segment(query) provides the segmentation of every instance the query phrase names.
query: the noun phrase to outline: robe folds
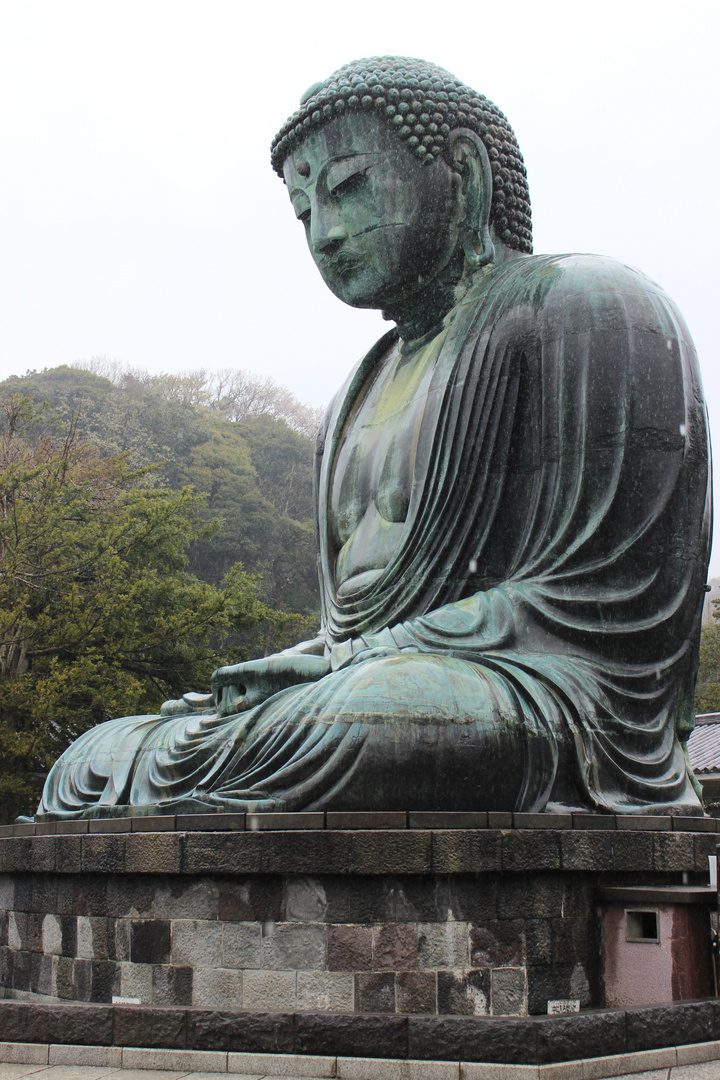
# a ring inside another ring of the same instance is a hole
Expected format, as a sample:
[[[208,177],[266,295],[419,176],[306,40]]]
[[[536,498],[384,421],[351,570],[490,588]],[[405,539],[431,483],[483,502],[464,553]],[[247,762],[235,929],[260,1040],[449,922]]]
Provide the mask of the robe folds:
[[[417,438],[409,506],[400,544],[384,571],[346,596],[337,593],[328,500],[338,448],[373,375],[398,338],[392,330],[363,359],[328,409],[316,446],[315,493],[324,642],[334,670],[316,681],[289,686],[248,711],[222,717],[213,712],[115,719],[88,731],[65,752],[49,775],[38,814],[47,818],[202,810],[545,809],[575,807],[598,811],[698,813],[700,802],[684,748],[694,722],[693,694],[710,535],[710,458],[704,402],[694,347],[678,310],[654,282],[608,258],[572,255],[524,257],[482,269],[444,322],[445,337],[435,364]]]

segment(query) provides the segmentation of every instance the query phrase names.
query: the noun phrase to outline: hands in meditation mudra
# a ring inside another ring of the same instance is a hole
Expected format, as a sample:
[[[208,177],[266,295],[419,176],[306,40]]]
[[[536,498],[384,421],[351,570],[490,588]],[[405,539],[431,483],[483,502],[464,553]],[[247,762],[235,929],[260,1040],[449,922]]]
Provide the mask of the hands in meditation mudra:
[[[272,164],[283,177],[315,263],[332,293],[352,307],[379,309],[395,325],[360,362],[328,409],[315,446],[315,497],[323,623],[316,638],[277,655],[220,669],[212,677],[212,695],[189,694],[152,716],[114,719],[87,732],[66,751],[50,772],[38,813],[47,818],[225,810],[560,810],[697,813],[701,806],[684,747],[694,722],[693,695],[709,540],[709,452],[702,392],[694,348],[680,314],[658,285],[610,259],[583,255],[533,256],[527,176],[513,132],[497,107],[443,70],[417,60],[387,57],[351,63],[310,90],[273,142]]]

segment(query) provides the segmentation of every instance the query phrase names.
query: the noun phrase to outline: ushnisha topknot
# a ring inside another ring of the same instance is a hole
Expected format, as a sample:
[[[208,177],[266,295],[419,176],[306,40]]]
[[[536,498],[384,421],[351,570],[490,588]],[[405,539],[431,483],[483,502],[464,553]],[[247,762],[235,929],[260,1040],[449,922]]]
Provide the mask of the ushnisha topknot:
[[[502,240],[510,247],[527,254],[532,254],[532,221],[526,170],[514,133],[503,113],[487,98],[466,86],[447,71],[429,62],[407,57],[375,57],[355,61],[343,66],[323,82],[313,85],[302,97],[300,107],[282,126],[271,145],[271,160],[274,170],[281,176],[285,159],[311,130],[320,127],[335,117],[354,111],[372,112],[388,124],[416,157],[429,165],[442,153],[448,134],[456,128],[470,128],[481,138],[488,152],[492,168],[493,188],[490,218]]]

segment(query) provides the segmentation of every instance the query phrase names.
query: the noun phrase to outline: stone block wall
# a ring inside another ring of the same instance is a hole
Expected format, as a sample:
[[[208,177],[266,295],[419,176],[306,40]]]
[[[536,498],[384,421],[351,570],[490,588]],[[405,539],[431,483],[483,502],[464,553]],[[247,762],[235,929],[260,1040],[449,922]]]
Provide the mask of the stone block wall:
[[[293,1013],[416,1016],[515,1016],[545,1013],[549,998],[578,998],[583,1008],[604,1004],[599,976],[598,886],[603,883],[677,885],[686,874],[699,885],[706,879],[707,855],[715,850],[717,834],[664,826],[654,829],[551,830],[546,828],[429,830],[224,832],[130,831],[126,821],[106,833],[14,835],[0,838],[0,985],[10,996],[39,995],[55,1000],[107,1003],[118,997],[152,1005]]]
[[[518,879],[473,875],[403,877],[254,875],[246,878],[96,875],[78,877],[47,874],[5,877],[0,884],[1,985],[16,991],[27,991],[60,999],[110,1003],[114,995],[150,1004],[286,1011],[479,1015],[516,1015],[545,1011],[547,996],[578,996],[586,1006],[592,1001],[594,933],[587,934],[591,901],[586,883],[547,873]]]

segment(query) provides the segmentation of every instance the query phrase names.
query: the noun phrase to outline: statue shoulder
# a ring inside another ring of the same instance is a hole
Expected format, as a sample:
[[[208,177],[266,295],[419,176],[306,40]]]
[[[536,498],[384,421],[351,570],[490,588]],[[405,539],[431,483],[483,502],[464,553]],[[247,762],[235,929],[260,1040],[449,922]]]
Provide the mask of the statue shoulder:
[[[535,272],[547,284],[539,297],[539,314],[547,327],[592,330],[644,330],[676,338],[680,325],[689,340],[681,315],[673,301],[656,282],[640,271],[609,257],[587,254],[566,254],[546,256],[530,256],[528,261],[537,263]]]

